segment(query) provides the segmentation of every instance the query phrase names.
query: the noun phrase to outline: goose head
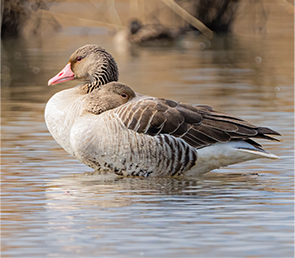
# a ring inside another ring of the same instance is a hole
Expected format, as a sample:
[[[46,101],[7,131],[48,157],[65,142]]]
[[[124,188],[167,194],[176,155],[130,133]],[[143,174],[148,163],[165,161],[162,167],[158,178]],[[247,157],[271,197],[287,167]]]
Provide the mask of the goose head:
[[[116,108],[126,103],[130,100],[134,98],[136,95],[134,91],[129,87],[121,83],[115,82],[111,82],[97,89],[90,94],[88,95],[87,100],[88,105],[87,110],[94,113],[99,114],[108,110]]]
[[[55,76],[48,81],[48,85],[53,85],[72,80],[76,79],[81,80],[87,84],[90,92],[101,85],[103,85],[113,81],[118,81],[118,70],[117,65],[113,57],[107,52],[102,48],[96,45],[89,44],[82,47],[76,50],[71,56],[67,65]]]
[[[134,19],[130,21],[129,25],[130,33],[132,34],[136,34],[142,27],[143,26],[141,22],[137,19]]]

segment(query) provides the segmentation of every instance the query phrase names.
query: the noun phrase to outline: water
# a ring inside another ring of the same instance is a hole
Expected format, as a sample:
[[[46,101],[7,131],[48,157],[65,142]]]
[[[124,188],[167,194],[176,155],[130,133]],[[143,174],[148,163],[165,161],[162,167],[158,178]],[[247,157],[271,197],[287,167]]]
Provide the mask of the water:
[[[293,257],[294,222],[293,205],[294,154],[293,147],[293,85],[293,38],[268,36],[247,38],[239,37],[218,38],[211,42],[198,38],[190,38],[175,47],[124,50],[116,48],[110,36],[97,34],[79,37],[69,32],[48,38],[25,40],[2,41],[2,201],[2,257]],[[74,81],[48,88],[47,81],[63,68],[72,52],[86,43],[98,43],[111,52],[117,61],[120,72],[120,80],[133,88],[136,92],[198,104],[208,104],[219,110],[242,117],[256,124],[270,127],[282,133],[282,143],[261,141],[267,150],[281,157],[279,161],[257,160],[236,165],[213,172],[199,178],[164,178],[160,179],[118,178],[112,175],[90,174],[91,169],[80,163],[66,153],[53,139],[46,128],[43,116],[45,104],[55,92],[75,85]]]

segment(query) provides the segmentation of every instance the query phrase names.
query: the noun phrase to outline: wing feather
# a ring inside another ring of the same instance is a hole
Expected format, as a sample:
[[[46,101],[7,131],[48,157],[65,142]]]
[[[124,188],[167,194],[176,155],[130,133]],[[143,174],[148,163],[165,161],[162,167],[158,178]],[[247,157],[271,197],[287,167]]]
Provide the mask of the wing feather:
[[[272,140],[278,140],[268,135],[280,135],[279,133],[269,128],[256,126],[240,118],[224,113],[216,111],[211,107],[206,105],[200,105],[194,106],[192,105],[159,98],[145,97],[146,98],[132,100],[120,107],[115,111],[127,128],[142,133],[154,136],[161,134],[168,134],[183,140],[188,144],[196,148],[201,148],[219,142],[227,142],[236,139],[240,139],[254,141],[249,138],[262,138]]]

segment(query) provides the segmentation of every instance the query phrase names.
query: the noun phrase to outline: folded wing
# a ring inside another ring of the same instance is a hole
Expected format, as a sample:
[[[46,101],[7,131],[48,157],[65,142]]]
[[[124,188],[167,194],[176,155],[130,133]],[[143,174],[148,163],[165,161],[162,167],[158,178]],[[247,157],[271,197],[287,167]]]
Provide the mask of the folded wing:
[[[261,138],[278,141],[270,135],[280,135],[279,133],[266,127],[258,127],[240,118],[228,114],[215,111],[212,107],[204,105],[199,105],[195,106],[187,104],[159,98],[147,97],[139,100],[131,101],[117,108],[115,112],[128,129],[153,136],[161,134],[168,134],[182,139],[190,145],[196,148],[201,148],[219,142],[226,142],[237,139],[246,141],[259,147],[260,145],[249,138]]]

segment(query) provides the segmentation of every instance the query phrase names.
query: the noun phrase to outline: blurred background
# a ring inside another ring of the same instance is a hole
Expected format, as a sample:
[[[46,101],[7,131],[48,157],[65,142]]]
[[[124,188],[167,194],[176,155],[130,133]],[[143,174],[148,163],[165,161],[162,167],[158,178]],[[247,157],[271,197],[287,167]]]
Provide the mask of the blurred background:
[[[1,257],[197,257],[294,257],[294,72],[294,3],[290,0],[124,0],[50,1],[40,0],[1,0],[1,178],[2,204]],[[70,56],[77,48],[89,43],[98,44],[111,53],[117,62],[120,74],[119,80],[140,93],[196,104],[208,104],[221,111],[230,113],[262,126],[267,126],[281,133],[281,143],[260,140],[266,150],[278,155],[281,159],[275,161],[259,160],[239,164],[210,173],[201,178],[133,179],[119,179],[104,175],[89,176],[83,173],[92,171],[67,154],[54,140],[47,130],[44,120],[44,108],[50,97],[56,92],[77,85],[73,81],[50,87],[46,83],[65,66]]]
[[[200,28],[195,28],[189,17],[185,14],[186,12],[200,21],[211,30],[217,33],[223,33],[232,32],[236,34],[243,35],[266,32],[273,33],[283,29],[287,23],[293,23],[294,5],[293,1],[289,0],[181,0],[174,1],[170,0],[96,0],[78,1],[68,0],[64,1],[58,0],[2,0],[2,21],[2,30],[1,35],[2,37],[22,35],[27,37],[33,35],[46,35],[53,32],[64,30],[70,27],[79,27],[84,30],[80,33],[86,34],[97,28],[104,28],[111,32],[115,32],[122,28],[127,27],[131,18],[138,18],[145,24],[161,24],[168,28],[173,29],[185,28],[194,30]]]

